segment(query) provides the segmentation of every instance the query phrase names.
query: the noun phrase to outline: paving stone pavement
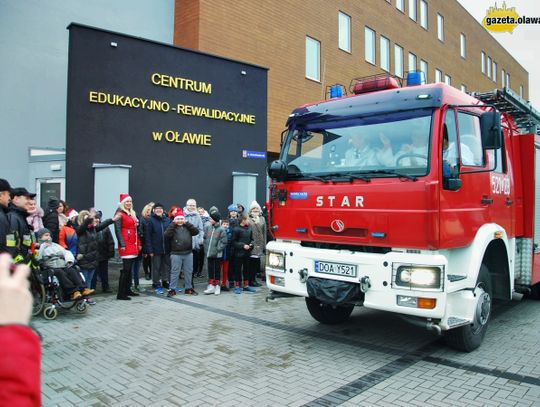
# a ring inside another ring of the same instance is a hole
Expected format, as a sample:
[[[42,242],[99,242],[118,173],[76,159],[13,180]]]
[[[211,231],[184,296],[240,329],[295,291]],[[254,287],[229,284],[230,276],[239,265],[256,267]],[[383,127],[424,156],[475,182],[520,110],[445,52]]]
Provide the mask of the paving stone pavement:
[[[68,311],[62,312],[54,322],[36,317],[33,323],[43,336],[42,388],[43,406],[338,406],[540,406],[540,301],[525,301],[502,305],[497,309],[482,347],[471,353],[459,353],[448,348],[432,333],[408,324],[395,315],[362,308],[355,309],[349,322],[338,326],[321,325],[311,318],[301,298],[291,298],[265,302],[267,291],[263,286],[256,294],[224,292],[219,296],[203,296],[204,284],[199,280],[197,297],[179,295],[172,299],[157,295],[148,287],[147,293],[128,301],[117,301],[113,295],[99,295],[94,298],[98,302],[84,314]]]

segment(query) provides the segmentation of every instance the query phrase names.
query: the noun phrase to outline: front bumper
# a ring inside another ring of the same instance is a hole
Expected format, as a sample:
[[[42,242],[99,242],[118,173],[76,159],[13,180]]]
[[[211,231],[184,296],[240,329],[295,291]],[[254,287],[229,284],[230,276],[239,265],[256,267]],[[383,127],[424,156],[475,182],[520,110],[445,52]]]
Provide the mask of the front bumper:
[[[267,263],[266,272],[268,288],[274,291],[300,296],[309,297],[306,282],[308,278],[314,277],[359,284],[362,280],[367,278],[370,284],[364,293],[363,303],[365,307],[432,319],[444,319],[449,295],[445,292],[447,283],[443,274],[447,267],[447,258],[440,254],[427,254],[396,252],[389,252],[385,254],[378,254],[341,250],[319,249],[304,247],[295,242],[274,241],[268,244],[267,250],[285,252],[285,271],[271,268]],[[406,264],[441,267],[443,271],[442,277],[443,281],[441,289],[406,289],[398,287],[393,283],[393,264]],[[323,274],[315,270],[315,260],[329,262],[351,264],[357,265],[358,272],[356,277],[350,277],[339,275]],[[432,309],[416,308],[408,306],[398,305],[398,296],[409,298],[414,297],[432,299],[436,303]],[[459,293],[460,301],[467,300]]]

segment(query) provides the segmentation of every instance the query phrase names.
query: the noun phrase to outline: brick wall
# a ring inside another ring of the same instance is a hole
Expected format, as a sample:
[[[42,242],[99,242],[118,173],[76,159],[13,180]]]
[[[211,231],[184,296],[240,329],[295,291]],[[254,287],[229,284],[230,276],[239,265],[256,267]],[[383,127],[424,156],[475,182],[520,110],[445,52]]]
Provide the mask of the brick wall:
[[[428,82],[433,82],[436,68],[451,77],[452,85],[458,88],[463,84],[470,91],[483,91],[501,87],[501,68],[510,73],[512,90],[519,92],[519,85],[523,86],[525,99],[528,95],[528,74],[502,46],[455,0],[428,0],[428,30],[420,27],[419,4],[417,0],[417,23],[408,17],[408,0],[405,1],[405,14],[395,8],[395,0],[340,0],[336,1],[318,0],[283,0],[279,2],[247,0],[228,2],[216,0],[176,0],[175,21],[175,44],[264,66],[269,68],[268,111],[268,151],[273,152],[279,151],[280,136],[289,113],[296,106],[323,99],[328,85],[340,82],[348,87],[351,78],[381,73],[379,42],[381,34],[390,40],[390,69],[394,72],[394,43],[403,47],[404,72],[408,70],[408,52],[414,53],[417,58],[417,70],[422,59],[428,62]],[[307,35],[321,42],[321,82],[316,82],[305,78],[305,41]],[[338,49],[338,14],[339,10],[351,16],[351,53]],[[376,65],[368,64],[364,58],[364,29],[365,25],[376,31]],[[482,74],[480,64],[482,50],[497,63],[497,83]],[[444,17],[445,42],[437,40],[437,12]],[[467,55],[464,60],[460,55],[460,32],[466,35]]]

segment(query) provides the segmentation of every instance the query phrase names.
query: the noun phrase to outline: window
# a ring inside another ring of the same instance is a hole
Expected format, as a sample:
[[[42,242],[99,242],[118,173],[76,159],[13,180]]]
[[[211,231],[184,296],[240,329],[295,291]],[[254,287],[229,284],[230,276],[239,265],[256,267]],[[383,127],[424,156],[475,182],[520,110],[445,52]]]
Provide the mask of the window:
[[[436,69],[435,72],[435,83],[443,81],[442,80],[442,72],[438,69]]]
[[[320,81],[320,42],[310,37],[306,37],[306,77],[313,80]]]
[[[492,79],[495,83],[497,80],[497,64],[494,60],[492,66]]]
[[[377,174],[377,170],[399,169],[398,173],[419,176],[428,172],[428,157],[430,157],[430,138],[432,130],[432,109],[427,108],[374,114],[344,123],[333,120],[301,124],[290,130],[285,138],[281,158],[295,171],[288,174],[289,179],[308,179],[313,176],[358,174],[370,177],[392,177],[401,178],[401,175],[384,172]],[[382,137],[387,140],[391,148],[383,149]]]
[[[424,83],[428,83],[428,64],[426,61],[422,60],[420,62],[420,70],[423,72],[424,78],[423,77]]]
[[[506,76],[506,86],[507,88],[511,88],[510,79],[510,75],[507,71]]]
[[[408,57],[408,70],[411,71],[416,71],[416,64],[417,58],[415,54],[409,52]]]
[[[487,74],[488,78],[491,78],[492,61],[491,57],[488,57],[487,62]]]
[[[389,72],[390,70],[390,40],[382,36],[380,38],[380,64],[382,69]]]
[[[458,112],[458,122],[461,158],[462,165],[473,166],[484,166],[484,161],[482,143],[480,133],[480,120],[478,116],[476,116],[462,112]]]
[[[409,4],[408,2],[409,8],[409,16],[412,20],[416,21],[417,19],[417,15],[416,0],[409,0]]]
[[[338,16],[339,32],[339,48],[347,52],[351,52],[351,18],[346,14],[339,12]]]
[[[466,38],[464,34],[462,32],[460,35],[460,54],[462,58],[466,58]]]
[[[365,27],[365,60],[371,64],[375,64],[375,31],[374,31],[367,27]]]
[[[486,55],[482,50],[481,55],[481,71],[484,75],[486,72]]]
[[[395,43],[394,50],[394,61],[395,65],[394,74],[399,77],[403,79],[403,48],[396,44]]]
[[[461,88],[461,91],[466,93],[467,92],[467,88],[466,85],[462,84],[460,90]]]
[[[445,122],[443,128],[443,176],[448,177],[457,172],[458,159],[457,138],[457,134],[455,112],[453,109],[448,109],[445,116]],[[445,174],[445,170],[444,165],[446,164],[449,166],[448,173]]]
[[[439,14],[437,14],[437,23],[438,21],[437,30],[437,34],[438,38],[440,41],[444,41],[444,17]]]
[[[523,86],[521,85],[520,84],[519,91],[520,98],[523,98]]]
[[[427,2],[424,0],[420,0],[420,26],[427,30],[428,28],[428,23],[427,6]]]
[[[501,72],[501,84],[503,88],[506,86],[506,74],[504,68]]]
[[[445,79],[444,80],[445,84],[452,86],[451,85],[451,77],[449,75],[445,75]]]
[[[404,12],[404,0],[396,0],[396,8],[401,11]]]

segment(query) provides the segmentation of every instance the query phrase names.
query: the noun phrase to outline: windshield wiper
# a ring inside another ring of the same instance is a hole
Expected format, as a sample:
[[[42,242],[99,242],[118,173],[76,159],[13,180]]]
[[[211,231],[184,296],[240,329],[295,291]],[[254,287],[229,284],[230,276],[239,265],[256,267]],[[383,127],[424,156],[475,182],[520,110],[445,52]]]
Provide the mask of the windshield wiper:
[[[413,181],[417,181],[417,177],[415,176],[399,172],[395,170],[372,170],[370,171],[366,171],[365,174],[381,174],[394,175],[401,178],[405,178]]]
[[[324,183],[328,183],[328,180],[321,177],[312,175],[306,174],[299,172],[298,172],[291,174],[287,174],[287,178],[298,178],[314,180],[320,181]]]
[[[348,178],[347,182],[352,182],[353,179],[358,179],[362,180],[366,182],[371,182],[371,178],[368,177],[364,175],[360,175],[354,174],[351,172],[335,172],[337,173],[324,174],[323,177],[328,178],[329,178],[334,182],[339,181],[335,178],[341,178],[339,177]]]

